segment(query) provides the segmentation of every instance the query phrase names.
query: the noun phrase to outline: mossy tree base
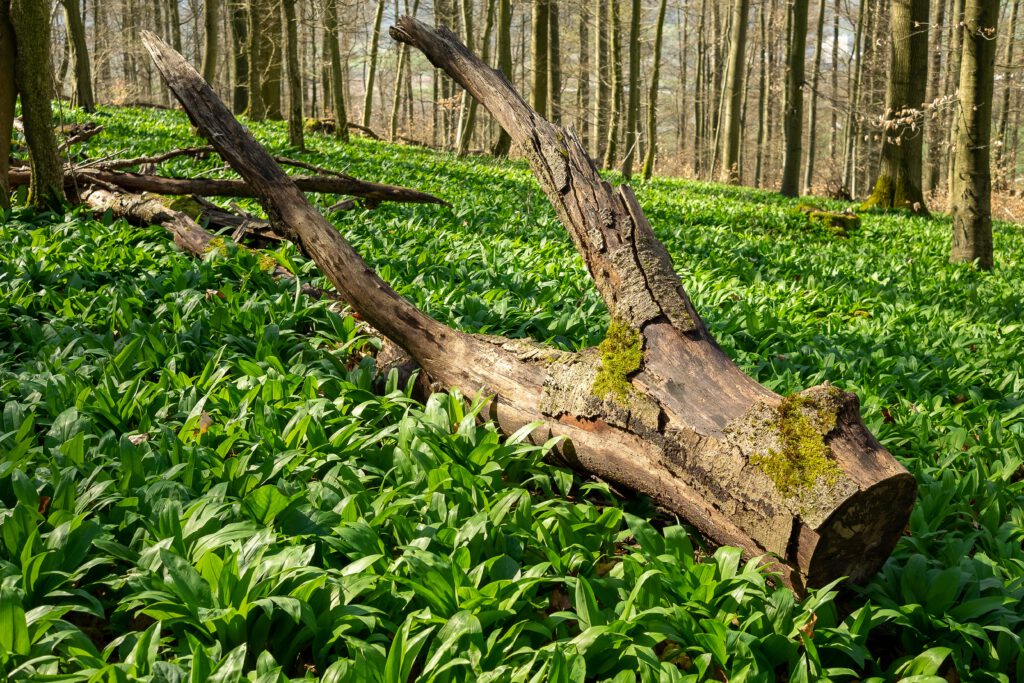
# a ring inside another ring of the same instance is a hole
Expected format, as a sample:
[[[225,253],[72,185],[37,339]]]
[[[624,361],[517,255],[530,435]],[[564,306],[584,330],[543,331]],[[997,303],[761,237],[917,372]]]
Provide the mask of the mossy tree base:
[[[457,388],[465,395],[490,398],[484,413],[509,433],[528,425],[537,444],[559,436],[558,454],[581,470],[650,495],[719,543],[740,546],[748,556],[772,555],[787,584],[817,586],[844,575],[862,581],[878,570],[901,535],[915,497],[916,481],[870,434],[861,422],[856,398],[831,387],[812,388],[787,401],[746,376],[714,342],[683,289],[664,245],[656,238],[633,193],[626,187],[614,189],[601,178],[577,136],[538,117],[503,76],[473,57],[450,31],[430,28],[408,17],[390,30],[393,37],[420,49],[485,106],[528,156],[538,180],[570,234],[614,320],[602,347],[569,354],[527,341],[462,334],[426,316],[384,284],[246,132],[182,57],[149,33],[143,39],[167,81],[197,125],[228,163],[257,191],[277,229],[302,245],[339,292],[375,329],[405,349],[438,386]],[[767,465],[773,450],[789,464],[775,468]]]
[[[923,193],[919,185],[907,178],[905,174],[897,174],[896,176],[882,175],[878,178],[871,196],[865,201],[861,208],[865,211],[874,210],[905,210],[917,215],[926,217],[930,215],[925,203]]]
[[[837,237],[846,238],[861,227],[861,219],[856,214],[830,211],[808,204],[801,204],[798,208],[799,212],[805,215],[809,225],[822,230]]]

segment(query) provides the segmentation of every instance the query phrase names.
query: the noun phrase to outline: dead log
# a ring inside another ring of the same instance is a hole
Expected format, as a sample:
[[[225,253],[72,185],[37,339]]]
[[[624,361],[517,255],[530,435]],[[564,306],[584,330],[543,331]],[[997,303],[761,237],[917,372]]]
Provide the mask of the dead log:
[[[342,295],[372,326],[404,348],[438,384],[493,398],[486,414],[507,431],[539,421],[532,438],[567,437],[559,452],[575,466],[645,493],[682,516],[718,542],[741,547],[748,556],[774,554],[788,584],[817,586],[844,575],[862,581],[881,567],[904,529],[915,497],[916,481],[868,432],[861,421],[856,397],[826,384],[783,399],[746,376],[716,345],[682,288],[665,247],[657,240],[629,187],[616,191],[601,179],[575,134],[550,124],[532,111],[502,75],[477,60],[445,29],[434,30],[406,17],[390,33],[397,39],[417,47],[479,100],[526,151],[542,186],[569,231],[614,319],[607,338],[599,348],[570,354],[527,341],[464,334],[437,323],[396,294],[306,200],[299,188],[270,158],[182,57],[148,31],[143,38],[161,73],[202,134],[257,193],[275,227],[306,250]]]
[[[67,180],[72,183],[96,182],[119,187],[130,193],[141,193],[145,192],[168,195],[193,195],[250,198],[258,198],[259,192],[244,180],[196,178],[176,178],[145,174],[119,172],[88,168],[81,168],[66,173]],[[389,202],[437,204],[449,206],[446,202],[430,194],[408,188],[364,181],[346,175],[320,175],[316,176],[295,176],[291,179],[302,191],[355,196],[372,203]],[[12,170],[8,176],[11,187],[27,184],[31,181],[31,173],[21,170]]]

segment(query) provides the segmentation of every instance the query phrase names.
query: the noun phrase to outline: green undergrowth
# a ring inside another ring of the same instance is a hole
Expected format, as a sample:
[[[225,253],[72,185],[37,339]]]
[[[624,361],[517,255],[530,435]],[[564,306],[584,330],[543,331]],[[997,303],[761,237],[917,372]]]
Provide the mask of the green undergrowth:
[[[372,350],[355,317],[266,274],[269,259],[297,273],[302,283],[325,284],[291,246],[259,254],[224,244],[197,261],[179,253],[161,228],[131,226],[74,209],[62,215],[16,210],[0,219],[0,670],[11,680],[96,681],[531,681],[1024,680],[1024,468],[1024,261],[1020,227],[996,225],[996,268],[991,274],[948,263],[949,220],[868,214],[846,240],[810,231],[793,201],[750,189],[660,179],[638,186],[639,199],[715,338],[748,373],[783,396],[828,381],[859,396],[866,425],[916,476],[921,492],[906,534],[881,572],[863,588],[838,592],[830,586],[799,600],[730,548],[711,548],[684,523],[552,464],[520,434],[501,437],[458,397],[439,394],[420,405],[394,380],[375,386],[367,354]],[[570,350],[602,341],[609,319],[553,212],[524,165],[356,140],[347,147],[313,134],[307,154],[288,150],[282,124],[260,124],[254,132],[274,151],[375,181],[398,183],[437,193],[454,207],[388,205],[332,215],[331,220],[380,274],[420,308],[462,330],[535,338]],[[197,143],[182,113],[105,109],[94,117],[106,131],[89,143],[91,156],[151,153]],[[162,173],[224,175],[219,160],[168,162]],[[815,200],[823,208],[841,212],[847,205]],[[323,209],[338,199],[315,197]]]

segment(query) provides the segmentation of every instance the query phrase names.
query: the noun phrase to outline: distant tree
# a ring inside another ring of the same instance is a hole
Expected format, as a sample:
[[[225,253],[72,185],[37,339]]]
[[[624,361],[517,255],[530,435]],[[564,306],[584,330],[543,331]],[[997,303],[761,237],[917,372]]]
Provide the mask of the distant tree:
[[[813,183],[814,168],[817,151],[817,131],[818,97],[823,51],[825,17],[826,11],[826,0],[820,0],[818,8],[815,47],[810,89],[810,93],[807,154],[803,184],[804,192],[810,194]]]
[[[498,0],[498,19],[497,48],[498,68],[511,82],[512,76],[512,52],[511,37],[512,13],[511,0]],[[511,138],[505,130],[501,129],[492,151],[495,156],[507,156],[511,146]]]
[[[247,23],[247,51],[248,55],[247,64],[248,68],[247,77],[247,116],[254,121],[261,121],[265,119],[267,114],[265,102],[263,96],[262,80],[264,67],[263,26],[263,19],[262,14],[265,10],[264,4],[266,0],[248,0]]]
[[[639,145],[640,99],[640,23],[642,8],[641,0],[632,0],[630,23],[629,93],[627,111],[626,134],[626,148],[622,168],[623,175],[628,179],[632,177],[634,159]]]
[[[996,165],[999,173],[999,178],[1001,185],[1006,185],[1007,181],[1012,179],[1014,170],[1010,161],[1014,157],[1010,144],[1012,138],[1010,125],[1011,93],[1018,81],[1015,77],[1014,51],[1015,49],[1017,20],[1020,12],[1021,0],[1013,0],[1007,25],[1002,65],[1005,70],[1001,95],[1001,104],[997,127]]]
[[[10,19],[10,0],[0,0],[0,208],[10,208],[10,193],[8,173],[17,96],[17,90],[15,80],[15,46],[14,31]]]
[[[373,102],[373,92],[378,60],[379,40],[384,8],[385,0],[378,0],[371,34],[371,38],[368,68],[362,115],[362,124],[365,128],[371,125]]]
[[[548,83],[549,69],[548,65],[549,49],[548,44],[550,0],[533,0],[531,18],[531,61],[533,72],[531,104],[535,110],[543,115],[548,111]]]
[[[328,45],[330,53],[331,69],[331,87],[335,124],[335,138],[347,143],[349,139],[344,85],[342,79],[342,71],[343,67],[338,32],[338,0],[325,0],[324,11]]]
[[[891,0],[891,31],[889,71],[881,155],[881,168],[872,193],[864,207],[885,209],[904,208],[917,213],[927,214],[922,188],[923,142],[921,109],[927,84],[928,60],[928,32],[926,28],[929,17],[929,0]]]
[[[800,168],[802,157],[803,119],[803,92],[805,72],[805,57],[808,22],[808,0],[792,0],[789,11],[790,38],[787,61],[784,120],[785,152],[781,192],[785,196],[798,196],[800,189]]]
[[[86,35],[86,31],[79,0],[60,0],[64,10],[65,22],[67,29],[67,36],[71,51],[72,70],[74,74],[74,94],[78,105],[84,110],[91,113],[95,110],[95,101],[92,80],[91,67]]]
[[[947,91],[956,97],[958,102],[962,102],[959,91],[962,71],[962,58],[964,42],[966,0],[952,0],[953,11],[951,21],[953,27],[950,38],[953,48],[950,66],[950,82]],[[959,113],[955,108],[949,122],[948,143],[949,153],[947,157],[946,173],[947,177],[947,188],[951,193],[955,182],[956,147],[958,138],[957,120]]]
[[[580,44],[579,61],[579,76],[577,92],[577,125],[584,149],[590,150],[591,131],[592,122],[588,115],[591,101],[591,83],[590,46],[589,11],[586,4],[581,4],[578,27]]]
[[[603,163],[603,168],[610,168],[614,166],[618,150],[619,125],[623,107],[622,98],[621,51],[621,39],[619,5],[618,0],[609,0],[607,22],[610,41],[610,62],[611,106],[609,117],[608,133],[605,148]]]
[[[220,0],[204,0],[204,45],[201,70],[204,80],[213,85],[215,80],[219,54],[219,26]]]
[[[733,0],[729,58],[727,75],[724,89],[723,116],[722,124],[724,133],[722,137],[723,143],[721,178],[723,182],[737,184],[741,181],[739,172],[741,113],[745,81],[744,69],[747,57],[747,32],[750,0]]]
[[[289,107],[288,128],[290,145],[298,149],[305,149],[303,126],[303,87],[299,56],[298,25],[296,13],[296,0],[282,0],[283,21],[285,25],[286,37],[286,47],[287,73],[289,92]]]
[[[1000,7],[994,0],[966,0],[964,11],[964,24],[959,87],[959,102],[956,112],[956,139],[953,181],[950,194],[953,221],[952,262],[976,262],[981,269],[993,268],[990,149],[993,112],[994,71]]]
[[[283,72],[284,24],[281,20],[282,13],[281,4],[282,0],[260,0],[261,12],[258,16],[263,22],[263,39],[260,45],[261,56],[261,96],[267,119],[280,120],[284,119],[282,105],[283,97],[282,86]]]
[[[230,19],[232,38],[232,110],[236,115],[244,113],[248,106],[248,78],[249,72],[247,39],[248,41],[248,28],[247,5],[243,0],[234,0],[230,6]],[[174,48],[180,52],[180,47]]]
[[[561,58],[561,43],[559,23],[559,5],[557,0],[549,0],[548,49],[548,56],[547,60],[548,70],[548,119],[557,124],[561,124],[562,105],[561,100],[562,81]]]
[[[658,15],[656,26],[654,50],[654,59],[648,101],[648,117],[647,124],[648,142],[643,167],[643,175],[644,179],[650,179],[653,173],[654,165],[657,152],[658,136],[657,108],[658,104],[658,95],[660,83],[660,67],[664,25],[667,6],[666,0],[661,0]]]
[[[929,67],[929,75],[925,101],[929,107],[940,98],[942,84],[943,52],[942,46],[947,0],[935,0],[932,4],[932,15],[930,19],[931,34],[930,49],[931,61]],[[931,193],[937,188],[940,176],[943,128],[938,113],[932,112],[925,124],[927,150],[925,160],[925,175],[923,180],[925,193]],[[949,70],[949,60],[945,60],[946,69]]]
[[[609,42],[609,13],[608,0],[599,0],[595,5],[595,51],[593,63],[596,94],[592,116],[594,125],[594,139],[592,143],[594,158],[600,162],[604,157],[610,120],[611,96],[611,76]]]
[[[63,200],[63,171],[57,149],[53,126],[51,103],[54,98],[53,77],[51,62],[50,15],[49,4],[35,0],[9,0],[10,23],[13,28],[15,51],[15,84],[21,100],[26,140],[28,144],[32,171],[29,202],[37,206],[45,206],[56,200]]]

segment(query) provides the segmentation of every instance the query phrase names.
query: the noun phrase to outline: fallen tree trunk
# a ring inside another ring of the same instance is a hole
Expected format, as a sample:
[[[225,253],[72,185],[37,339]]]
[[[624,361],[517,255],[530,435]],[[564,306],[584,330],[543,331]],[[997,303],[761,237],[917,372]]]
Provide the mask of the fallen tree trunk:
[[[844,575],[862,581],[879,569],[903,531],[915,497],[916,481],[872,436],[861,422],[856,397],[826,384],[783,399],[746,376],[715,344],[682,288],[665,247],[655,237],[630,188],[615,190],[601,179],[575,134],[547,122],[529,108],[507,80],[472,56],[448,30],[431,28],[405,17],[390,32],[397,39],[417,47],[487,107],[506,131],[527,151],[536,176],[574,240],[614,320],[601,347],[571,354],[527,341],[464,334],[436,322],[396,294],[305,199],[300,189],[270,158],[182,57],[149,32],[143,38],[161,73],[202,134],[260,198],[276,230],[303,247],[348,302],[377,330],[404,348],[437,383],[492,398],[486,414],[507,431],[538,421],[532,439],[565,438],[559,453],[574,466],[646,493],[718,542],[741,547],[748,556],[774,554],[787,584],[817,586]]]
[[[256,198],[260,196],[257,190],[244,180],[195,178],[177,178],[85,168],[66,172],[66,179],[70,184],[93,182],[121,188],[130,193],[146,192],[169,195],[193,195],[250,198]],[[412,189],[364,181],[344,175],[320,175],[316,176],[294,176],[290,178],[302,191],[355,196],[373,203],[390,202],[440,204],[448,206],[447,202],[427,193]],[[29,170],[12,170],[8,175],[11,187],[28,184],[32,178]]]

